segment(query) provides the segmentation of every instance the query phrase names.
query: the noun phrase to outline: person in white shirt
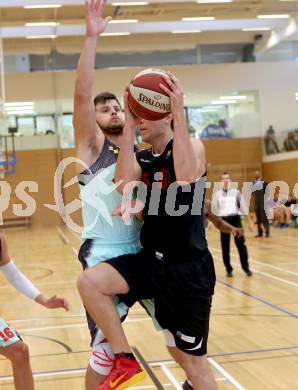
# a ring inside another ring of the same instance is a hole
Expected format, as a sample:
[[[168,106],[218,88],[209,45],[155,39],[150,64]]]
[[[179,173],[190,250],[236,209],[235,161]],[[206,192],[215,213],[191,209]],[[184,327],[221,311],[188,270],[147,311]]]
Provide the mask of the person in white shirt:
[[[215,214],[223,218],[227,222],[233,226],[238,228],[242,228],[241,215],[247,216],[249,229],[253,232],[253,222],[249,216],[249,212],[242,195],[239,190],[231,187],[231,179],[229,173],[225,172],[221,175],[222,189],[216,192],[213,197],[212,204],[212,209]],[[230,233],[226,233],[220,232],[221,239],[222,255],[228,278],[233,276],[233,268],[230,259]],[[247,276],[251,276],[252,273],[249,267],[247,247],[245,243],[245,238],[244,235],[240,237],[235,236],[234,239],[236,245],[239,253],[241,265],[243,270]]]

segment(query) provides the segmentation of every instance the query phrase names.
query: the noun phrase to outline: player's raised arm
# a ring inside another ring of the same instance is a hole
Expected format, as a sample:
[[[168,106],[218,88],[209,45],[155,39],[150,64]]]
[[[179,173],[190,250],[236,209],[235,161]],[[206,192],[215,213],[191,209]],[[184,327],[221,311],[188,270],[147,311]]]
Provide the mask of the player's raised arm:
[[[86,33],[84,42],[77,68],[77,76],[75,84],[74,103],[74,113],[73,122],[75,133],[75,138],[78,151],[78,158],[86,157],[86,151],[98,153],[103,143],[103,135],[96,123],[95,109],[92,98],[92,92],[94,77],[96,51],[98,36],[105,31],[107,25],[111,18],[110,16],[104,18],[103,13],[106,0],[86,0]],[[88,164],[87,158],[82,158]]]
[[[172,73],[168,72],[170,79],[164,78],[168,86],[167,88],[162,84],[159,85],[170,97],[173,120],[173,127],[174,141],[173,146],[174,164],[177,181],[192,183],[204,174],[206,169],[205,152],[204,146],[200,140],[190,138],[184,112],[184,103],[182,86],[180,82]]]
[[[128,102],[128,86],[127,86],[124,93],[125,124],[123,131],[123,135],[119,143],[120,148],[119,157],[118,155],[115,177],[115,182],[120,184],[117,187],[118,192],[122,193],[125,191],[130,193],[133,189],[133,185],[130,186],[129,184],[141,179],[141,168],[138,163],[135,156],[134,148],[135,136],[135,132],[136,124],[135,119],[129,107]]]

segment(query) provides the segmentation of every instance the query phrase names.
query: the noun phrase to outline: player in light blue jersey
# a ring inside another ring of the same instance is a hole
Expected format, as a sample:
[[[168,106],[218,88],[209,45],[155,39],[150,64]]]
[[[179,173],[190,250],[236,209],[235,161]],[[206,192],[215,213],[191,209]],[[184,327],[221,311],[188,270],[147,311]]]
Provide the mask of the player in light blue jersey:
[[[84,269],[92,267],[102,261],[121,255],[131,253],[137,253],[140,249],[139,235],[141,223],[138,219],[134,218],[130,224],[124,224],[119,217],[112,216],[112,212],[121,200],[121,196],[116,189],[114,179],[116,163],[119,151],[118,144],[124,125],[124,115],[117,97],[113,93],[107,92],[100,93],[93,100],[92,93],[95,63],[96,49],[99,34],[103,31],[111,17],[102,18],[101,16],[105,1],[91,1],[86,3],[86,35],[77,68],[77,76],[75,85],[73,126],[75,130],[76,156],[81,162],[77,167],[82,205],[83,230],[81,247],[79,251],[79,259]],[[110,345],[106,342],[105,337],[87,312],[87,319],[91,337],[92,355],[86,372],[85,385],[87,390],[93,390],[95,386],[101,383],[112,367],[114,360],[114,355]],[[120,317],[124,320],[129,309],[114,296],[114,301]],[[133,355],[128,358],[134,359]]]

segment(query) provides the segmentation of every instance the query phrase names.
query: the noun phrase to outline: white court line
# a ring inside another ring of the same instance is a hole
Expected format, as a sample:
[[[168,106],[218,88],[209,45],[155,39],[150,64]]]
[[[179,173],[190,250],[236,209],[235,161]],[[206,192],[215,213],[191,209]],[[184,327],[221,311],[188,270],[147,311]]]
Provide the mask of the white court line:
[[[170,360],[166,361],[157,361],[149,363],[148,364],[153,367],[161,367],[162,365],[166,366],[167,365],[178,365],[178,363],[173,360]],[[225,377],[219,377],[214,379],[218,382],[223,382],[227,380],[227,378]]]
[[[78,252],[76,248],[72,246],[72,248],[71,246],[72,250],[76,256],[77,257],[78,256]]]
[[[30,328],[18,329],[18,332],[27,332],[31,331],[50,330],[59,329],[70,328],[74,328],[78,327],[87,326],[87,323],[78,323],[76,324],[71,324],[52,326],[47,326],[35,328]],[[127,318],[124,323],[129,323],[145,321],[149,321],[153,320],[149,317],[147,317],[145,318],[131,319]]]
[[[62,231],[60,228],[57,228],[58,231],[60,235],[65,243],[69,244],[70,242],[68,238]],[[71,248],[76,257],[78,256],[78,251],[75,247],[71,246]],[[75,235],[77,234],[75,234],[75,233],[70,230],[72,229],[68,229],[75,237],[76,238],[79,240],[81,239]]]
[[[17,323],[22,322],[35,321],[54,320],[59,319],[56,317],[42,317],[38,318],[34,318],[18,319],[7,319],[7,322],[12,323],[10,322],[15,322]],[[81,317],[86,317],[86,314],[84,313],[80,314],[78,314],[68,315],[64,317],[58,317],[64,319],[70,318]],[[145,309],[131,309],[130,308],[129,313],[140,312],[142,312],[147,313],[143,310]],[[128,318],[126,318],[126,321],[133,321],[132,319]]]
[[[58,325],[56,326],[47,326],[35,328],[30,328],[18,329],[18,331],[19,333],[44,330],[64,329],[67,328],[86,327],[87,327],[87,323],[79,323],[77,324]]]
[[[81,238],[78,234],[74,232],[70,229],[68,227],[68,231],[77,239],[81,242]]]
[[[287,249],[290,250],[294,248],[289,248],[285,247],[285,245],[274,243],[269,243],[259,242],[257,248],[262,250],[271,249],[277,249],[285,251],[283,250]]]
[[[133,387],[129,387],[127,388],[133,390],[138,389],[142,389],[155,388],[155,386],[153,385],[144,385],[146,386]],[[162,384],[163,387],[168,387],[173,386],[172,383],[168,383],[170,384]]]
[[[42,318],[43,317],[39,318],[35,318],[19,319],[7,319],[6,321],[10,323],[12,322],[17,323],[21,322],[36,321],[52,320],[56,320],[59,318],[55,317],[46,317]],[[83,314],[77,314],[73,315],[68,315],[64,317],[58,317],[64,319],[78,317],[84,317],[87,315]]]
[[[289,285],[294,287],[298,287],[298,283],[292,282],[285,279],[280,278],[264,272],[258,271],[257,269],[250,267],[251,270],[256,274],[258,274],[269,278]],[[218,261],[222,261],[222,260],[219,256],[215,255],[212,257]],[[237,264],[232,262],[233,267],[241,268],[241,266]]]
[[[87,368],[81,368],[83,369],[78,369],[70,371],[67,370],[63,371],[55,371],[47,373],[34,373],[33,376],[34,378],[43,377],[47,377],[63,375],[69,375],[81,373],[85,373],[86,369]],[[13,380],[13,377],[11,376],[8,376],[0,378],[0,382],[3,381],[9,381]]]
[[[237,388],[235,389],[241,390],[245,390],[245,388],[237,381],[224,369],[216,362],[211,358],[208,358],[208,360],[223,376]]]
[[[298,274],[298,272],[290,271],[280,267],[271,265],[272,264],[267,264],[263,262],[255,260],[253,260],[249,259],[250,262],[262,265],[263,266],[271,268],[282,272],[297,276]]]
[[[63,375],[71,375],[81,373],[85,373],[86,369],[82,367],[82,369],[60,371],[47,373],[34,373],[33,376],[34,378],[43,377],[47,377]],[[147,385],[143,386],[133,387],[128,387],[128,389],[133,390],[155,388],[155,386],[153,385]],[[13,377],[11,376],[3,376],[5,377],[0,378],[0,382],[13,381]],[[166,383],[161,385],[164,387],[171,387],[174,385],[171,383]],[[226,380],[226,378],[219,378],[218,381]]]
[[[252,268],[252,270],[256,273],[270,278],[287,284],[295,287],[298,287],[298,283],[293,282],[289,281],[288,281],[285,279],[280,278],[267,273],[265,273],[261,271],[256,270]]]
[[[182,390],[182,386],[181,385],[176,379],[168,368],[163,364],[160,365],[160,366],[162,370],[168,378],[173,385],[177,390]]]
[[[36,285],[41,286],[46,286],[62,284],[72,284],[77,282],[74,280],[63,280],[65,281],[48,282],[43,282],[39,283],[37,280],[35,283]],[[7,289],[9,287],[14,290],[14,286],[13,288],[10,284],[0,285],[0,289]]]
[[[291,274],[297,276],[298,274],[298,272],[296,272],[284,269],[284,268],[279,267],[256,260],[249,257],[249,262],[259,264],[265,267],[268,267],[282,272]],[[213,247],[208,247],[213,251],[215,251],[220,253],[222,252],[218,249]],[[231,253],[232,257],[237,257],[237,255]]]
[[[296,242],[297,244],[297,238],[289,236],[285,236],[285,237],[282,238],[285,239],[283,238],[287,239],[292,240]]]
[[[285,262],[281,260],[280,261],[276,261],[277,263],[281,263],[280,262],[284,265],[298,265],[298,262],[292,261],[294,262],[289,261]]]
[[[258,269],[252,268],[250,269],[256,273],[257,274],[261,274],[259,275],[265,276],[271,279],[279,281],[295,287],[298,287],[298,283],[293,282],[286,279],[281,278],[276,276],[274,276],[271,274],[260,271]],[[213,255],[214,258],[219,261],[223,261],[222,260],[219,256]],[[237,267],[240,268],[242,267],[236,263],[233,263],[232,261],[232,265]],[[219,252],[221,252],[220,251],[216,249],[212,249],[213,252],[213,250]],[[236,255],[232,254],[232,257],[237,257]],[[254,262],[254,260],[251,260],[251,262]],[[261,264],[264,265],[264,263]],[[286,270],[282,271],[285,272],[285,271]]]
[[[67,236],[65,235],[61,229],[57,227],[58,232],[62,240],[65,244],[69,244],[69,240]]]

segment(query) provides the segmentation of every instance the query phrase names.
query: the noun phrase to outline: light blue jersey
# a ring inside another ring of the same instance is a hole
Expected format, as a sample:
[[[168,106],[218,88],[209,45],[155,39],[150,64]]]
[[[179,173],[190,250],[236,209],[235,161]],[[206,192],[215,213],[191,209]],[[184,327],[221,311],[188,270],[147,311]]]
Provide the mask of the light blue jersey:
[[[2,318],[0,318],[0,347],[2,347],[4,348],[17,342],[21,340],[20,338],[14,329],[14,328],[7,324],[7,322]]]
[[[102,151],[97,160],[86,170],[79,175],[80,192],[82,204],[83,231],[82,236],[82,244],[78,256],[81,263],[84,269],[93,267],[103,261],[122,255],[140,252],[141,247],[139,239],[142,222],[133,217],[129,225],[124,224],[121,218],[112,216],[112,212],[121,201],[122,197],[118,192],[114,183],[115,171],[119,148],[113,144],[106,138],[103,147]],[[128,312],[128,307],[115,296],[113,300],[117,308],[120,318],[124,319]],[[96,337],[98,328],[87,312],[87,319],[92,341],[92,345]]]
[[[82,213],[84,228],[82,235],[82,244],[78,256],[81,263],[84,269],[92,267],[105,260],[127,254],[135,254],[141,250],[141,246],[139,238],[142,222],[134,217],[129,225],[125,225],[119,217],[112,217],[112,212],[121,201],[122,197],[118,192],[114,183],[115,171],[119,148],[107,139],[105,139],[102,152],[96,162],[92,164],[90,168],[79,175],[79,180],[82,205]],[[155,319],[154,300],[143,300],[141,303],[152,318],[154,324],[157,330],[162,330]],[[113,300],[117,308],[120,318],[124,319],[128,313],[128,307],[115,296]],[[87,312],[87,319],[92,341],[92,345],[97,336],[97,326]]]
[[[102,152],[96,162],[92,164],[90,168],[79,175],[80,190],[81,194],[83,223],[84,227],[82,237],[83,242],[87,239],[91,239],[96,241],[97,245],[102,244],[103,248],[126,245],[137,245],[140,250],[139,238],[141,222],[135,218],[133,218],[130,225],[125,225],[121,218],[112,216],[112,212],[121,201],[121,196],[118,192],[114,181],[116,164],[119,148],[106,139],[104,143]],[[88,264],[89,267],[96,264]],[[103,260],[107,260],[105,255]]]

